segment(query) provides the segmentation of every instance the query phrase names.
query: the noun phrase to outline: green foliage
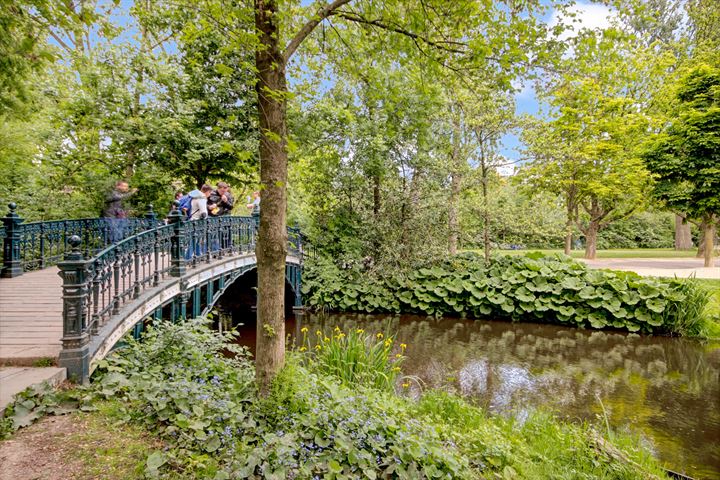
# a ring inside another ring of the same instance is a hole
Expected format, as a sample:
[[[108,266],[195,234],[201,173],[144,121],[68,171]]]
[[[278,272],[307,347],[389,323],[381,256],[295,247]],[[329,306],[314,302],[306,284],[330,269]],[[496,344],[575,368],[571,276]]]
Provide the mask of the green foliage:
[[[72,409],[92,396],[97,400],[83,409],[98,408],[90,415],[139,427],[157,435],[167,446],[161,450],[148,449],[143,471],[148,478],[260,478],[275,479],[298,478],[451,478],[455,479],[502,478],[550,478],[643,479],[659,471],[653,459],[621,436],[613,436],[613,442],[623,442],[620,458],[612,452],[620,451],[589,427],[564,424],[544,414],[532,414],[523,422],[485,415],[483,411],[450,393],[432,391],[422,394],[418,400],[394,394],[391,390],[338,380],[335,374],[324,374],[324,365],[315,365],[315,357],[292,353],[285,367],[274,381],[267,399],[255,397],[252,367],[244,353],[226,342],[231,337],[210,331],[205,320],[195,320],[177,324],[163,324],[147,332],[143,343],[132,340],[104,361],[90,388],[57,393],[46,389],[41,401],[36,393],[26,391],[9,410],[5,424],[17,420],[26,425],[28,411],[44,405],[33,418],[43,413],[63,413],[60,398],[73,398]],[[95,464],[113,467],[112,445],[102,456],[82,448],[78,456],[95,459]],[[376,342],[358,333],[357,342],[344,344],[352,349],[359,343],[371,348]],[[227,349],[240,354],[234,360],[222,355]],[[138,448],[133,444],[128,447],[136,460]],[[136,465],[125,465],[125,469],[136,469]],[[91,438],[85,431],[80,438]]]
[[[151,332],[143,344],[133,343],[107,360],[104,376],[93,385],[101,396],[114,396],[119,407],[118,418],[142,423],[168,441],[169,449],[148,456],[146,472],[150,477],[219,478],[403,478],[479,478],[495,474],[505,478],[513,471],[521,473],[520,478],[531,478],[533,473],[557,471],[569,476],[571,472],[582,472],[590,478],[641,478],[655,467],[650,459],[630,447],[625,452],[639,464],[623,465],[596,448],[590,428],[564,425],[544,415],[534,416],[522,427],[502,418],[487,418],[480,410],[451,395],[432,391],[418,402],[389,391],[339,381],[336,376],[322,373],[324,365],[313,365],[315,358],[291,353],[285,367],[275,379],[268,398],[246,400],[249,379],[242,373],[251,366],[244,357],[229,362],[217,349],[224,338],[208,330],[203,321],[177,325],[162,325],[173,333],[167,334]],[[159,387],[170,400],[160,406],[149,387],[156,382],[175,383],[175,392]],[[372,339],[358,337],[358,342],[347,344],[351,349],[360,342],[372,347]],[[197,384],[190,388],[174,380],[181,376]],[[172,368],[177,357],[188,374]],[[219,442],[213,439],[217,428],[222,427]],[[215,404],[223,404],[223,411],[213,410]],[[169,368],[173,374],[161,376]],[[226,368],[234,361],[236,368]],[[201,441],[196,436],[208,435]]]
[[[673,248],[674,241],[673,214],[665,212],[655,212],[649,211],[635,214],[627,218],[619,220],[610,224],[598,234],[598,249],[666,248]]]
[[[700,64],[686,71],[677,83],[675,93],[678,103],[672,120],[664,130],[653,138],[644,156],[647,166],[656,176],[655,194],[669,206],[692,217],[712,219],[713,215],[720,215],[720,143],[720,135],[718,128],[720,121],[720,69],[717,65],[717,54],[714,65]]]
[[[347,334],[337,327],[327,335],[318,329],[313,340],[305,326],[302,330],[303,337],[300,352],[305,352],[301,358],[306,360],[305,365],[320,374],[334,376],[348,386],[361,385],[388,391],[393,391],[398,377],[401,373],[401,365],[404,358],[402,354],[407,346],[401,343],[399,350],[395,348],[393,336],[382,332],[374,333],[367,333],[362,329],[349,330]]]
[[[46,415],[63,415],[74,411],[78,409],[87,410],[91,409],[90,404],[91,397],[83,389],[69,390],[58,390],[46,382],[34,387],[30,387],[16,395],[13,402],[7,406],[0,420],[0,440],[7,438],[20,428],[29,426],[38,419]]]
[[[141,342],[130,339],[120,355],[100,362],[101,374],[95,377],[94,388],[101,398],[122,398],[126,406],[126,417],[141,423],[165,440],[172,440],[179,450],[188,449],[207,454],[232,448],[232,436],[227,434],[251,421],[247,408],[255,394],[253,368],[247,360],[245,350],[228,344],[232,334],[217,334],[206,328],[207,320],[191,320],[181,324],[163,323],[149,329]],[[227,349],[236,355],[229,359],[222,355]]]
[[[691,282],[645,278],[632,273],[591,269],[564,256],[535,253],[524,256],[497,257],[487,266],[474,255],[467,254],[412,270],[364,273],[356,269],[341,270],[332,263],[319,261],[307,269],[303,287],[308,305],[342,311],[413,313],[433,315],[456,315],[474,318],[496,318],[566,324],[596,328],[610,328],[659,333],[696,334],[704,320],[702,311],[708,299],[697,292],[697,286]]]
[[[510,245],[521,245],[527,248],[555,248],[563,246],[564,214],[555,195],[539,194],[531,198],[521,192],[519,188],[507,180],[500,178],[490,183],[493,190],[488,203],[491,219],[489,223],[491,242],[499,248],[506,248]],[[482,198],[474,190],[466,195],[461,204],[461,224],[463,235],[463,249],[481,248],[483,243],[482,232]]]

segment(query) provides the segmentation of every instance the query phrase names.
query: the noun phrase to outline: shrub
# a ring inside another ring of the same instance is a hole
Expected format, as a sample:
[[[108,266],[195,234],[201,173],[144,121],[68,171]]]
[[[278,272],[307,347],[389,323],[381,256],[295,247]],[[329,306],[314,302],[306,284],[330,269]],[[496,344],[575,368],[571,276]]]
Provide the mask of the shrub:
[[[523,256],[498,256],[487,266],[476,256],[467,254],[412,270],[393,272],[361,272],[355,269],[341,270],[326,261],[308,266],[303,287],[306,305],[341,311],[412,313],[435,315],[454,315],[473,318],[494,318],[567,324],[572,324],[583,327],[624,329],[632,332],[692,334],[702,319],[702,311],[707,300],[692,282],[641,277],[633,273],[591,269],[565,256],[534,253]]]

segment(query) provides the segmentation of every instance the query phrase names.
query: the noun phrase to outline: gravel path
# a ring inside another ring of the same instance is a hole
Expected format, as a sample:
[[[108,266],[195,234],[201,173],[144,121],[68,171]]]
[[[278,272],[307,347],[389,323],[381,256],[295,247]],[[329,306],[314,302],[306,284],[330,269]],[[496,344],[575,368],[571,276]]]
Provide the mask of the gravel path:
[[[720,266],[709,268],[703,267],[703,259],[691,258],[659,258],[655,259],[645,258],[623,258],[621,259],[601,259],[591,260],[579,259],[594,268],[604,268],[617,270],[632,271],[644,276],[673,277],[686,278],[694,275],[696,278],[711,279],[720,279]],[[720,259],[715,261],[720,264]]]

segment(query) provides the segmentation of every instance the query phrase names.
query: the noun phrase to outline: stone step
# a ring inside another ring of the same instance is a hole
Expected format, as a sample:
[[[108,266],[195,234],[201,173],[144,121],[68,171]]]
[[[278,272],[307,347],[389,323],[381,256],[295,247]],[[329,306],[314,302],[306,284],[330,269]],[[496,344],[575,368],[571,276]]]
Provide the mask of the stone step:
[[[64,381],[67,376],[65,368],[53,367],[2,367],[0,370],[0,416],[12,401],[14,396],[29,387],[42,384],[45,380],[52,385],[56,385]]]

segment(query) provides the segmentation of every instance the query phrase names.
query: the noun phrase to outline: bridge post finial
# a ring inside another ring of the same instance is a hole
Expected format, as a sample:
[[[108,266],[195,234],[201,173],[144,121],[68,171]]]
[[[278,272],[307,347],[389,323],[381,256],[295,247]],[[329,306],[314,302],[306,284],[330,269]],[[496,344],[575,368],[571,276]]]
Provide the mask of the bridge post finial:
[[[14,202],[8,203],[8,213],[2,219],[2,223],[4,227],[3,252],[3,263],[0,277],[9,278],[20,276],[23,272],[20,253],[21,237],[23,226],[21,225],[24,220],[16,213],[17,206]]]
[[[68,377],[78,382],[87,383],[89,378],[89,342],[90,338],[88,330],[88,297],[90,289],[89,284],[92,277],[92,262],[84,259],[80,248],[82,241],[79,236],[74,235],[69,238],[68,242],[71,248],[65,255],[65,259],[57,265],[60,270],[59,274],[63,280],[63,334],[62,341],[63,347],[59,356],[59,364],[68,369]]]
[[[168,218],[169,222],[173,227],[171,238],[171,262],[170,275],[174,277],[182,277],[186,272],[185,247],[185,227],[179,201],[173,201],[173,209]]]
[[[155,211],[154,213],[154,208],[153,204],[148,204],[147,209],[148,209],[146,213],[145,214],[145,218],[148,220],[153,221],[157,221],[157,216]]]

